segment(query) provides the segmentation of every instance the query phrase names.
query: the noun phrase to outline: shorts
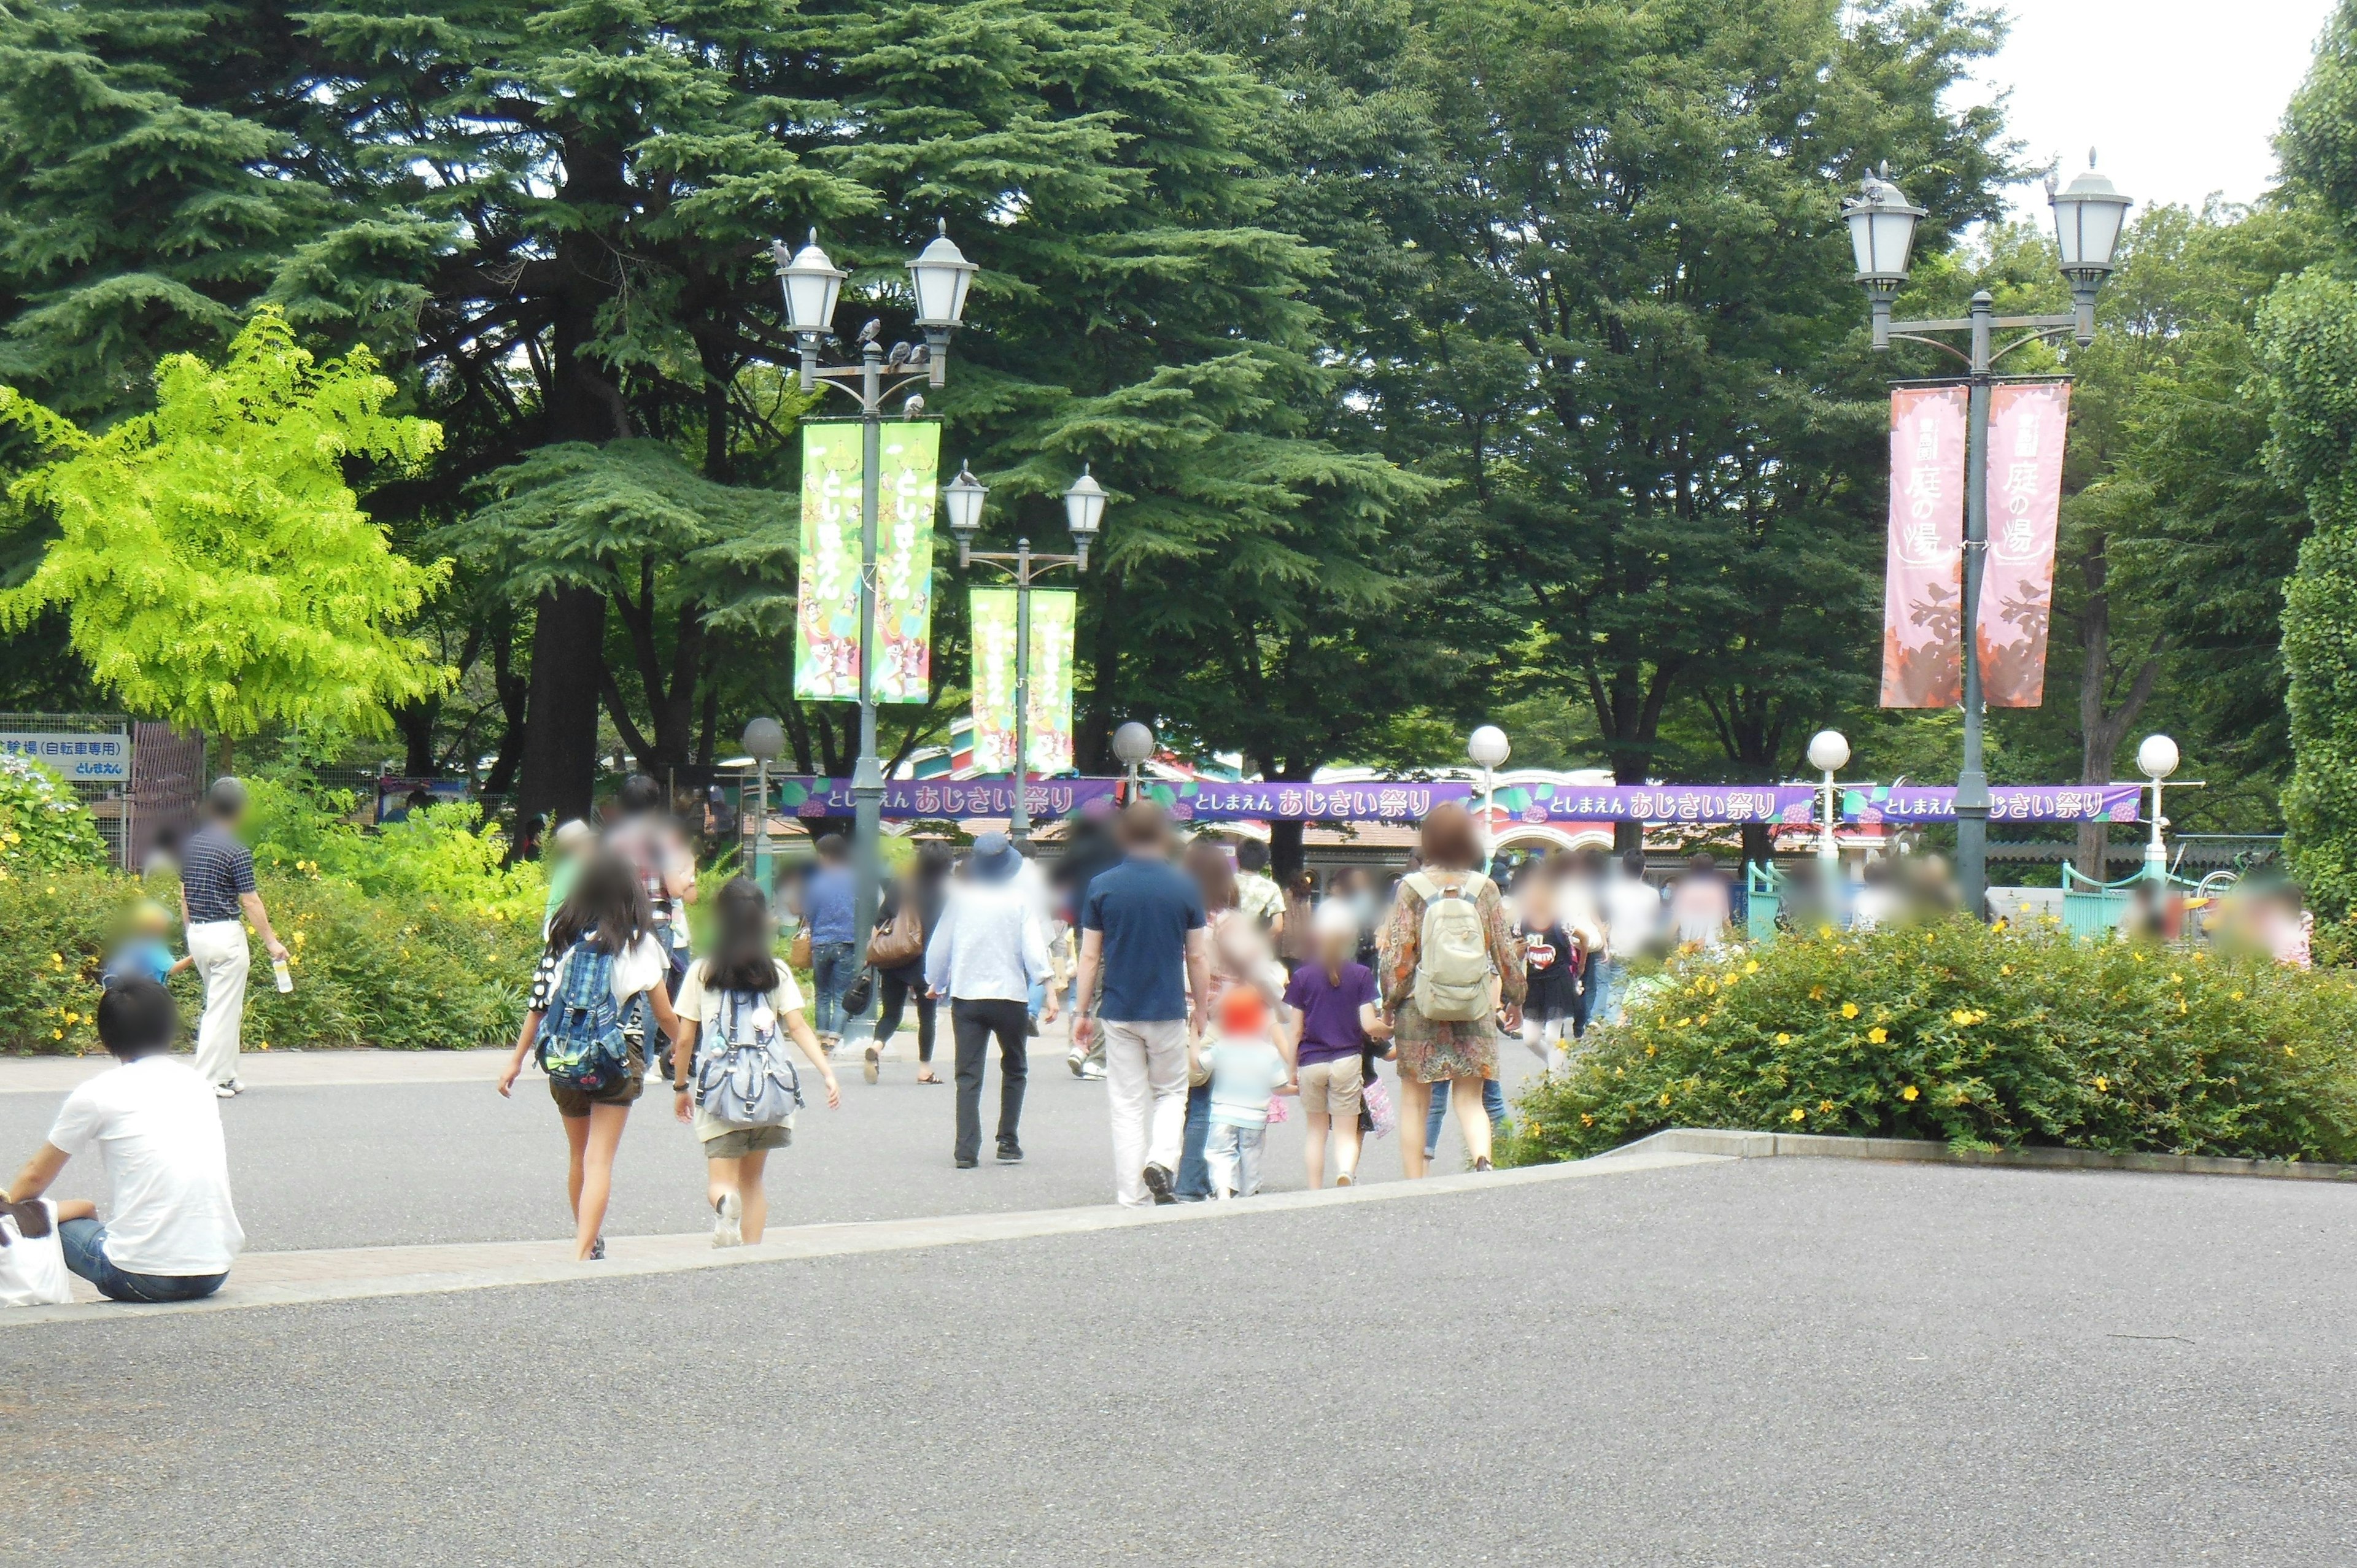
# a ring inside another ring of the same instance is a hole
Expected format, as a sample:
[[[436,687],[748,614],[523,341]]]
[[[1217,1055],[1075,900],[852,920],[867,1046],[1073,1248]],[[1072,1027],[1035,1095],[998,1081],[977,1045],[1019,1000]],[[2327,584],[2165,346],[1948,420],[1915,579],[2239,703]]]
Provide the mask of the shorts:
[[[733,1159],[785,1147],[791,1144],[791,1131],[788,1125],[737,1127],[703,1140],[704,1155],[708,1159]]]
[[[644,1085],[644,1058],[641,1046],[634,1041],[629,1047],[627,1074],[621,1080],[597,1090],[583,1090],[551,1079],[549,1088],[562,1117],[568,1120],[587,1117],[594,1105],[629,1106],[641,1097]]]
[[[1298,1073],[1301,1103],[1306,1113],[1324,1112],[1331,1117],[1356,1120],[1361,1107],[1362,1083],[1361,1057],[1354,1054],[1335,1059],[1303,1065]]]

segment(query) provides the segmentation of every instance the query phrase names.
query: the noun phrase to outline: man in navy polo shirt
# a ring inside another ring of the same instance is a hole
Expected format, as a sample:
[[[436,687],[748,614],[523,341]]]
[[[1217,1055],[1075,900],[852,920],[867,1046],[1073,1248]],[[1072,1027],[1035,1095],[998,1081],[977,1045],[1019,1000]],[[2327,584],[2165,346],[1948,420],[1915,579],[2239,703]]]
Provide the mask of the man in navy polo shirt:
[[[251,956],[245,924],[249,919],[274,961],[285,959],[288,950],[275,935],[255,883],[252,853],[234,832],[247,804],[247,790],[238,779],[224,776],[212,785],[203,802],[203,822],[183,844],[180,857],[182,913],[188,953],[204,983],[205,1004],[195,1047],[195,1069],[221,1099],[242,1091],[236,1071]]]

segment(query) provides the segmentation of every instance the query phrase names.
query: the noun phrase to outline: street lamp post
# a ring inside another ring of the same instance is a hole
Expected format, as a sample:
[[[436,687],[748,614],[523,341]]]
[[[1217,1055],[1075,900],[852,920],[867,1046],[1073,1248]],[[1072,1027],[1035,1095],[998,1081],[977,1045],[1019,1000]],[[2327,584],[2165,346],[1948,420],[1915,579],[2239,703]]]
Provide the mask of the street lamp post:
[[[754,879],[767,896],[771,889],[769,792],[769,767],[782,754],[784,736],[779,720],[764,716],[748,721],[741,736],[744,750],[756,760],[758,792]]]
[[[1033,553],[1027,537],[1018,539],[1016,552],[974,551],[987,490],[964,466],[945,490],[951,526],[959,542],[961,568],[978,561],[993,565],[1015,582],[1017,597],[1015,706],[1014,797],[1009,835],[1018,843],[1027,841],[1031,828],[1028,800],[1028,758],[1031,588],[1035,575],[1068,564],[1079,575],[1086,573],[1090,545],[1101,530],[1107,495],[1084,466],[1083,473],[1063,495],[1067,526],[1075,542],[1075,553],[1070,555]]]
[[[888,353],[877,340],[878,322],[871,321],[859,336],[860,360],[856,365],[821,366],[820,339],[829,334],[845,273],[834,267],[812,230],[804,248],[792,253],[781,239],[771,245],[784,295],[788,324],[799,344],[801,389],[808,394],[823,383],[856,399],[863,421],[861,567],[859,580],[859,750],[853,775],[856,872],[855,966],[864,965],[880,892],[878,845],[884,777],[877,751],[874,661],[882,411],[886,398],[920,380],[934,389],[944,386],[948,340],[958,325],[975,268],[948,238],[944,221],[936,238],[907,263],[922,344],[895,344]],[[909,399],[907,416],[913,418],[922,408],[921,395]]]
[[[2149,834],[2144,855],[2143,874],[2146,880],[2158,884],[2166,882],[2168,873],[2164,833],[2166,823],[2162,809],[2163,781],[2176,771],[2180,760],[2179,748],[2171,737],[2157,733],[2143,739],[2136,755],[2137,768],[2148,777],[2151,794],[2151,816]]]
[[[1494,831],[1491,822],[1494,812],[1494,770],[1507,760],[1511,753],[1510,742],[1502,729],[1493,725],[1483,725],[1473,730],[1469,737],[1468,755],[1483,771],[1483,817],[1484,874],[1488,875],[1494,861]]]
[[[1156,737],[1148,725],[1132,720],[1119,726],[1113,736],[1113,747],[1116,757],[1125,768],[1127,778],[1126,803],[1135,803],[1140,797],[1142,766],[1153,756]]]
[[[1816,854],[1822,893],[1829,911],[1835,908],[1838,884],[1837,802],[1835,775],[1850,759],[1850,748],[1844,735],[1828,728],[1812,737],[1807,749],[1807,760],[1823,774],[1822,793],[1823,822]]]
[[[2089,168],[2061,191],[2048,179],[2062,273],[2072,286],[2075,309],[2069,315],[1997,317],[1988,291],[1975,292],[1963,318],[1893,322],[1892,307],[1906,281],[1913,230],[1926,209],[1911,205],[1884,170],[1865,177],[1859,195],[1844,202],[1859,283],[1869,301],[1873,349],[1886,352],[1895,338],[1928,344],[1964,361],[1967,368],[1968,428],[1962,604],[1964,753],[1954,807],[1957,828],[1957,874],[1966,908],[1987,918],[1986,844],[1990,800],[1984,760],[1982,679],[1976,643],[1977,609],[1986,547],[1986,453],[1994,363],[2024,344],[2068,336],[2083,348],[2093,341],[2095,293],[2110,271],[2128,200],[2094,169],[2092,151]],[[1966,334],[1969,352],[1929,334]],[[2018,329],[2021,335],[1993,348],[1995,331]]]

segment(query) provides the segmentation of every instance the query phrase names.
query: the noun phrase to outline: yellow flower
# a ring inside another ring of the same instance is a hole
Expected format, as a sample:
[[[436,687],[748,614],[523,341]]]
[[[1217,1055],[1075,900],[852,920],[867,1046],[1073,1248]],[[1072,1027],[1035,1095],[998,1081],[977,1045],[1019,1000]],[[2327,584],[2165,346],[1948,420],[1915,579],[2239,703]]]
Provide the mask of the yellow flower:
[[[1900,1091],[1900,1097],[1903,1101],[1910,1102],[1918,1099],[1919,1091],[1914,1085],[1904,1086]]]
[[[1830,940],[1835,934],[1835,929],[1829,924],[1821,924],[1818,934],[1822,940]]]
[[[1841,1015],[1846,1019],[1854,1019],[1859,1015],[1858,1005],[1853,1002],[1845,1002],[1840,1008]]]
[[[2010,975],[2013,972],[2011,964],[2000,964],[2000,975]]]
[[[1652,1044],[1648,1044],[1645,1048],[1645,1052],[1648,1057],[1652,1057],[1657,1054],[1657,1047]]]
[[[53,1039],[62,1040],[63,1036],[63,1033],[62,1029],[53,1030]]]
[[[1829,1100],[1822,1100],[1817,1108],[1820,1113],[1831,1113],[1835,1109],[1835,1102]]]
[[[1746,974],[1750,974],[1758,972],[1760,966],[1757,960],[1747,961],[1742,972]]]
[[[2093,1079],[2094,1087],[2101,1092],[2108,1092],[2109,1084],[2106,1077],[2099,1075]]]
[[[1880,1045],[1887,1042],[1887,1032],[1882,1026],[1875,1026],[1868,1031],[1867,1037],[1869,1043]]]
[[[1666,1107],[1671,1103],[1672,1096],[1666,1091],[1660,1095],[1658,1102],[1662,1107]]]
[[[1790,1121],[1799,1122],[1805,1119],[1805,1111],[1796,1107],[1790,1112]]]
[[[2169,977],[2169,981],[2173,983],[2182,983],[2182,978],[2180,973],[2172,972]]]
[[[1792,1043],[1792,1037],[1789,1033],[1779,1032],[1775,1036],[1775,1043],[1780,1047],[1788,1046]]]
[[[2244,993],[2239,990],[2231,993],[2231,999],[2239,1002],[2244,999]]]
[[[1593,1127],[1595,1121],[1595,1117],[1588,1113],[1582,1113],[1581,1121],[1584,1127]]]
[[[1950,1016],[1952,1023],[1959,1026],[1967,1026],[1971,1021],[1971,1014],[1966,1010],[1960,1008],[1952,1010]]]
[[[1821,985],[1813,985],[1809,992],[1810,1000],[1823,1000],[1824,996],[1824,988]]]
[[[2287,1058],[2296,1057],[2296,1050],[2290,1046],[2287,1045],[2283,1047],[2284,1053]]]

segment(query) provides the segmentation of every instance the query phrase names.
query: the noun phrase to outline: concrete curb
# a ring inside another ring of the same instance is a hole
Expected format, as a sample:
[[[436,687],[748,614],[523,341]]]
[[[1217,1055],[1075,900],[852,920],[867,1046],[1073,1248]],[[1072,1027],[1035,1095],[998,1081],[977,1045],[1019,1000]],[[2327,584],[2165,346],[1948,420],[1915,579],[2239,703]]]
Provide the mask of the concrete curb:
[[[1940,1142],[1703,1129],[1670,1129],[1622,1146],[1607,1158],[1655,1151],[1738,1158],[1815,1157],[1922,1162],[2049,1169],[2105,1170],[2340,1182],[2357,1181],[2357,1165],[2152,1154],[2112,1154],[2065,1148],[2027,1147],[1993,1151],[1957,1151]]]
[[[1082,1208],[807,1226],[775,1231],[759,1245],[715,1251],[706,1233],[608,1239],[608,1258],[591,1264],[575,1261],[571,1240],[458,1244],[253,1253],[241,1259],[221,1294],[199,1302],[149,1305],[79,1301],[72,1305],[0,1310],[0,1330],[66,1322],[94,1321],[617,1278],[1098,1231],[1152,1225],[1204,1222],[1353,1204],[1389,1202],[1640,1171],[1721,1163],[1725,1155],[1665,1148],[1631,1148],[1577,1162],[1333,1189],[1271,1194],[1239,1201],[1131,1209],[1110,1204]]]

